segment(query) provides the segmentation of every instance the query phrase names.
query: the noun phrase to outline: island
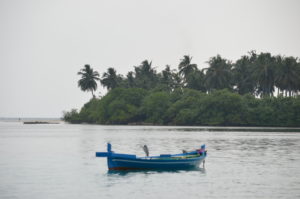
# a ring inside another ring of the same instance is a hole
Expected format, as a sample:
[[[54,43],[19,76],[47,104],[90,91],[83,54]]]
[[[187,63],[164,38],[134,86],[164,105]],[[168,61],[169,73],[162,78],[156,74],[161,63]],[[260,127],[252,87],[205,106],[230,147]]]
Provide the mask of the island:
[[[162,72],[157,72],[151,61],[145,60],[139,65],[134,67],[134,71],[129,71],[126,76],[118,74],[114,68],[109,68],[101,76],[88,65],[78,72],[81,77],[77,84],[82,91],[88,91],[92,92],[92,98],[79,110],[73,109],[64,113],[63,120],[70,123],[82,123],[118,125],[131,124],[140,125],[144,124],[153,125],[181,125],[200,126],[204,125],[215,126],[263,126],[286,127],[300,127],[300,64],[299,59],[291,56],[272,55],[268,53],[258,53],[251,51],[234,62],[228,60],[218,55],[210,58],[207,63],[208,67],[199,69],[197,64],[192,63],[192,57],[188,55],[183,56],[178,65],[178,70],[172,69],[168,64]],[[95,96],[94,92],[97,88],[97,81],[108,90],[105,96]]]

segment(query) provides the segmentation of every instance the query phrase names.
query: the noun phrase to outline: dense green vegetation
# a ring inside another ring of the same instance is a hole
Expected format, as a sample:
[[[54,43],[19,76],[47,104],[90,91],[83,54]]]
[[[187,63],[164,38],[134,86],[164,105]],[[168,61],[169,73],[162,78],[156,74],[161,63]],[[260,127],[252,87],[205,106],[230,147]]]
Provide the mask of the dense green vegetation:
[[[110,68],[98,79],[98,73],[93,71],[90,67],[84,69],[93,75],[86,75],[83,68],[79,74],[83,76],[78,83],[83,91],[94,91],[97,87],[93,82],[100,80],[101,85],[108,89],[108,93],[102,98],[93,97],[89,102],[85,104],[79,112],[75,110],[64,113],[64,121],[75,123],[120,124],[146,124],[169,125],[195,125],[272,126],[300,126],[300,98],[298,94],[300,90],[300,63],[298,59],[293,57],[273,56],[269,53],[263,53],[257,54],[253,51],[247,55],[243,56],[234,63],[225,59],[218,55],[211,58],[208,62],[209,67],[199,70],[197,64],[192,63],[192,57],[186,56],[181,59],[177,70],[173,70],[167,65],[163,71],[157,72],[148,60],[143,61],[140,65],[134,67],[134,71],[130,71],[125,77],[118,74],[114,68]],[[81,85],[87,85],[89,81],[92,87],[83,89]],[[88,80],[83,77],[90,76]]]

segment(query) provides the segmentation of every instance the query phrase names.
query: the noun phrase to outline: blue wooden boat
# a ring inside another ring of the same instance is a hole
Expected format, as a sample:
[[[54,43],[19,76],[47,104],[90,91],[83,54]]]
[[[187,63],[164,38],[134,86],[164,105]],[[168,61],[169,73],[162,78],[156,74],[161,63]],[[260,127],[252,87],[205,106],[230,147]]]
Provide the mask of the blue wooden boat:
[[[107,152],[96,152],[96,157],[107,157],[108,170],[131,170],[144,169],[148,169],[161,170],[159,169],[168,170],[173,170],[190,169],[199,168],[199,165],[203,162],[204,163],[207,153],[205,149],[205,145],[202,145],[201,148],[196,150],[179,154],[162,154],[158,156],[152,156],[138,157],[132,154],[126,154],[116,153],[112,151],[112,147],[110,143],[107,144]]]

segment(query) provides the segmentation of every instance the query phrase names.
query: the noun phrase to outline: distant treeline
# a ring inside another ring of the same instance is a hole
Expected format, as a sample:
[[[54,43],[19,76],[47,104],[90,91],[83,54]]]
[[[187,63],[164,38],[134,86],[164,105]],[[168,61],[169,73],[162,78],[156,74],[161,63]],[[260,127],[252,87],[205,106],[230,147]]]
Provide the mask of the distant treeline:
[[[109,68],[100,78],[99,73],[93,70],[88,64],[78,74],[82,76],[77,85],[84,91],[91,91],[94,97],[78,112],[74,110],[64,113],[64,120],[73,123],[128,124],[188,125],[235,125],[258,126],[300,126],[300,99],[298,95],[300,88],[300,63],[298,59],[293,57],[273,56],[269,53],[263,53],[257,54],[252,50],[248,55],[243,56],[234,63],[227,60],[218,55],[211,58],[208,62],[209,67],[201,70],[191,62],[192,58],[186,55],[181,59],[177,70],[173,70],[167,65],[163,71],[157,72],[152,66],[152,62],[145,60],[139,66],[135,66],[133,71],[128,72],[127,76],[118,75],[114,68]],[[98,81],[109,91],[103,98],[96,98],[93,93],[97,88]],[[273,97],[275,92],[277,97]]]

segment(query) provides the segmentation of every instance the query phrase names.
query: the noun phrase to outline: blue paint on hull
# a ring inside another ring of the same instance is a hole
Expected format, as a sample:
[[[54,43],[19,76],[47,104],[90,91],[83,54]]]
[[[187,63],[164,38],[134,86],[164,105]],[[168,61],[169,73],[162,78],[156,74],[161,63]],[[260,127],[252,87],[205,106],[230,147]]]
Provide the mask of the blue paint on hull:
[[[108,167],[110,170],[114,170],[141,169],[190,169],[197,168],[204,159],[204,157],[201,157],[197,158],[182,160],[166,160],[136,159],[132,159],[112,158],[108,158]]]

